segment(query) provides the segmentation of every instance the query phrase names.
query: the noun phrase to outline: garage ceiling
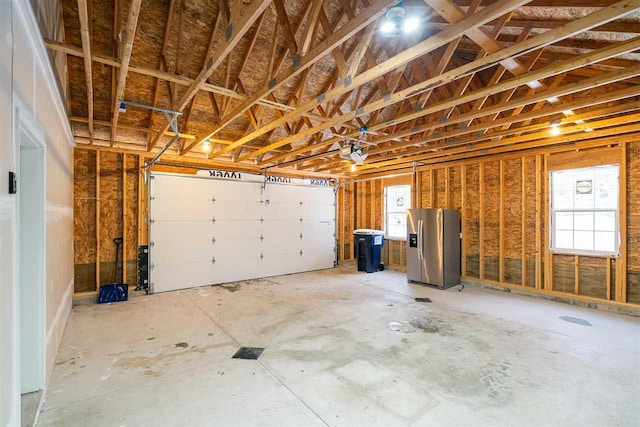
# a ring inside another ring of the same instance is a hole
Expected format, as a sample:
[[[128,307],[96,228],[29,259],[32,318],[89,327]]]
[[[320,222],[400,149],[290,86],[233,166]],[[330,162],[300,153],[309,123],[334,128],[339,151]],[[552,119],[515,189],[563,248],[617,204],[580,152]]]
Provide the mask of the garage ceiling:
[[[45,40],[48,48],[66,53],[70,119],[77,143],[153,152],[176,140],[166,153],[192,158],[209,159],[232,168],[244,165],[272,166],[335,174],[362,174],[411,166],[416,162],[433,162],[556,144],[588,143],[621,136],[637,137],[640,130],[640,1],[516,0],[415,0],[403,2],[406,16],[417,16],[421,23],[416,32],[390,37],[380,30],[389,8],[397,5],[397,0],[129,0],[63,0],[63,41]],[[340,159],[334,143],[344,144],[358,140],[369,158],[353,172],[350,161]],[[137,107],[134,103],[179,111],[179,138],[175,138],[163,113]],[[118,107],[121,101],[129,103],[122,113]]]

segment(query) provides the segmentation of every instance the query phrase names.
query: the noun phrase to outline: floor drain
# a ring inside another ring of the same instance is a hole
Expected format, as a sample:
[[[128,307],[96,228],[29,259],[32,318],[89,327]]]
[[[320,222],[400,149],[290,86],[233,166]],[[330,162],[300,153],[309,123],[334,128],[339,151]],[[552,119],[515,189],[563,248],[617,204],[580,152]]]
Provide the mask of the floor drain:
[[[568,316],[559,316],[560,319],[568,322],[577,324],[585,326],[592,326],[591,323],[586,320],[579,318]]]
[[[432,302],[430,298],[421,297],[418,297],[414,298],[416,302]]]
[[[264,350],[264,348],[254,347],[240,347],[236,353],[231,357],[234,359],[238,359],[257,360]]]

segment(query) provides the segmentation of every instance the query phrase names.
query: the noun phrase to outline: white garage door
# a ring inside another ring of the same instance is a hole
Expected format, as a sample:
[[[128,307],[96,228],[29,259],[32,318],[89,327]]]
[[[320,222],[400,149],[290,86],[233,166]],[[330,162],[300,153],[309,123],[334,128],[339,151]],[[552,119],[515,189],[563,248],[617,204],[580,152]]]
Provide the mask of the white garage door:
[[[214,177],[153,173],[150,182],[149,260],[150,292],[158,292],[335,267],[335,194],[327,181],[268,178],[274,182],[264,182],[264,177],[245,174],[233,174],[236,180]]]

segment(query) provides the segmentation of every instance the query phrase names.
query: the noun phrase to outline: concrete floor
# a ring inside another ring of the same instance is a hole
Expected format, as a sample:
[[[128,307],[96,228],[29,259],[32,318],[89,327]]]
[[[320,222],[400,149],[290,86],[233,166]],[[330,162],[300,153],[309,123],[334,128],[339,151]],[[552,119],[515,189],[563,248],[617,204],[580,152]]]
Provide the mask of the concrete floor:
[[[640,425],[640,319],[476,287],[443,291],[407,283],[403,273],[388,271],[373,274],[357,273],[352,265],[336,269],[139,297],[123,304],[74,306],[39,420],[39,425],[100,426],[185,425],[253,426],[472,425],[573,426]],[[266,347],[258,361],[230,359],[239,346]],[[433,302],[415,303],[415,296],[429,297]]]

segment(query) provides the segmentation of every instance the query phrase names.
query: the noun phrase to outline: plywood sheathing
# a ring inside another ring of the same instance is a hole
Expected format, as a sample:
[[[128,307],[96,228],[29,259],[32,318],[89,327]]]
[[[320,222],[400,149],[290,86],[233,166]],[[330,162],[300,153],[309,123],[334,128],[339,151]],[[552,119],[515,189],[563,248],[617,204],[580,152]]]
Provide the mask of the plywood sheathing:
[[[465,181],[465,186],[467,193],[464,199],[468,201],[465,207],[466,216],[465,219],[466,228],[462,230],[465,241],[466,253],[465,253],[467,269],[465,275],[469,277],[480,278],[480,182],[479,171],[480,167],[477,163],[465,167],[466,172]]]
[[[628,246],[627,251],[628,255],[627,262],[627,295],[629,303],[640,304],[640,142],[632,141],[627,144],[627,156],[628,160],[627,169],[627,186],[628,190],[627,209],[627,242]]]
[[[502,220],[503,228],[503,232],[501,236],[503,244],[503,277],[500,279],[508,283],[518,284],[522,283],[522,219],[522,158],[507,159],[503,163],[503,188],[504,190],[501,204],[503,211],[503,216]],[[503,227],[508,224],[509,234]]]
[[[96,225],[95,221],[96,213],[96,153],[88,150],[74,150],[74,157],[74,263],[75,267],[74,278],[74,293],[95,291],[96,236]]]
[[[121,250],[116,281],[137,285],[138,216],[139,203],[138,196],[139,174],[138,156],[127,154],[127,167],[123,174],[123,154],[114,152],[100,152],[100,160],[99,185],[96,170],[96,151],[76,148],[74,152],[74,237],[75,293],[96,292],[96,263],[100,268],[100,284],[112,283],[115,257],[115,245],[112,240],[117,237],[125,237]],[[127,266],[127,277],[123,279],[123,259]],[[99,244],[100,258],[99,263],[95,262]],[[96,213],[97,197],[98,192],[100,211]],[[123,213],[123,198],[126,198],[126,209]],[[123,257],[123,248],[126,244],[126,260]],[[126,189],[123,185],[123,175],[126,175]]]
[[[580,167],[591,164],[615,163],[620,161],[621,146],[617,145],[604,145],[569,151],[538,150],[523,157],[513,154],[501,156],[497,159],[470,160],[418,168],[417,181],[420,185],[420,192],[417,196],[421,207],[445,207],[443,194],[455,195],[458,187],[455,176],[464,170],[464,193],[459,196],[466,201],[462,207],[464,277],[475,278],[509,287],[525,287],[543,292],[571,295],[595,301],[610,301],[619,304],[640,304],[640,215],[640,200],[637,189],[640,182],[640,143],[634,142],[626,143],[627,163],[626,189],[627,199],[627,231],[620,236],[627,239],[627,269],[626,300],[616,292],[616,267],[622,259],[614,257],[550,254],[547,248],[548,194],[548,167]],[[438,185],[437,179],[449,175],[448,189]],[[502,264],[502,276],[497,275]]]
[[[166,72],[191,79],[202,69],[214,22],[221,21],[211,48],[218,46],[225,37],[227,18],[219,3],[200,0],[144,0],[133,46],[132,64],[153,70],[158,68],[165,27],[168,28],[166,48]],[[210,78],[208,82],[253,95],[268,81],[267,69],[274,39],[276,63],[290,44],[273,5],[264,12],[258,32],[257,24],[242,38],[225,61]],[[611,3],[607,2],[586,5],[569,2],[534,2],[516,9],[508,19],[499,18],[483,26],[486,33],[491,33],[498,24],[505,24],[496,38],[502,47],[514,45],[525,27],[531,27],[529,38],[584,17]],[[343,113],[384,97],[386,92],[405,88],[432,76],[431,66],[443,57],[448,46],[441,46],[420,58],[325,104],[312,112],[318,114]],[[640,15],[636,12],[546,47],[533,70],[562,59],[634,37],[640,32]],[[334,55],[328,53],[322,60],[296,78],[290,79],[272,94],[277,101],[295,106],[315,98],[334,84],[342,84]],[[338,49],[350,67],[360,73],[410,47],[415,41],[373,36],[366,59],[350,65],[349,53],[353,51],[362,33],[346,40]],[[94,0],[91,7],[92,49],[95,55],[112,56],[117,49],[113,40],[114,13],[113,2]],[[130,107],[119,123],[116,144],[144,150],[151,136],[144,132],[127,130],[126,126],[157,129],[165,125],[163,116],[155,113],[149,124],[150,112]],[[95,63],[93,68],[95,120],[109,120],[113,102],[113,71],[110,66]],[[213,111],[209,94],[202,91],[196,96],[181,122],[188,132],[196,135],[211,127],[219,119]],[[87,111],[82,59],[71,55],[68,59],[72,117],[86,117]],[[281,139],[320,121],[297,117],[286,125],[278,127],[245,146],[225,155],[224,159],[249,153],[255,147]],[[563,85],[607,71],[635,65],[640,60],[638,53],[627,53],[612,60],[571,71],[563,80]],[[338,29],[350,20],[350,7],[361,13],[370,2],[322,1],[322,11],[331,29]],[[396,103],[376,112],[364,114],[349,123],[352,129],[364,124],[369,126],[380,125],[416,107],[416,99]],[[128,72],[125,98],[149,104],[153,103],[156,79],[133,72]],[[308,27],[309,10],[313,8],[312,2],[283,2],[287,21],[299,44]],[[425,29],[419,39],[431,36],[451,26],[440,15],[422,2],[406,2],[413,12],[425,17]],[[77,48],[80,44],[77,4],[74,0],[65,0],[64,5],[66,45]],[[444,70],[453,70],[478,55],[480,47],[464,37]],[[233,142],[255,128],[246,114],[242,114],[215,136]],[[158,105],[170,108],[173,101],[183,93],[187,86],[160,82]],[[387,134],[409,129],[413,126],[437,121],[442,113],[437,113],[405,123],[384,125],[379,130]],[[429,99],[430,103],[448,99],[461,82],[457,81],[436,89]],[[476,73],[470,83],[470,91],[487,85],[497,66]],[[273,108],[258,106],[253,109],[263,125],[280,116]],[[291,151],[305,146],[321,137],[317,134],[295,140],[278,150]],[[228,113],[242,101],[212,95]],[[316,24],[313,46],[334,32]],[[126,26],[128,2],[123,2],[118,12],[120,31]],[[87,127],[73,123],[79,142],[84,143],[88,133]],[[487,96],[486,106],[498,105],[502,94]],[[460,114],[471,109],[471,104],[455,106],[451,114]],[[629,78],[620,83],[619,87],[638,85],[637,79]],[[524,65],[535,59],[535,51],[519,59]],[[287,54],[281,63],[284,68],[292,64],[293,54]],[[271,151],[261,158],[266,162],[281,152]],[[516,98],[525,94],[529,88],[522,86],[515,91]],[[317,153],[327,148],[310,145],[308,153]],[[249,53],[247,48],[255,31],[257,40]],[[322,163],[321,159],[303,165],[312,169]],[[465,13],[469,2],[456,1]],[[250,2],[243,1],[238,9],[241,13]],[[347,132],[347,128],[339,125],[332,131]],[[592,93],[585,96],[578,94],[575,99],[591,99]],[[201,156],[202,150],[198,148],[188,155]],[[480,10],[496,2],[483,1]],[[102,139],[108,128],[95,133]],[[553,79],[541,79],[546,85],[552,85]],[[614,85],[607,85],[602,91],[611,91]],[[157,145],[169,140],[164,135]],[[410,136],[415,140],[428,134]],[[241,62],[246,58],[246,66],[241,70]],[[545,122],[552,118],[548,116],[538,121]],[[303,79],[302,91],[296,91]],[[391,145],[404,142],[396,139]]]

